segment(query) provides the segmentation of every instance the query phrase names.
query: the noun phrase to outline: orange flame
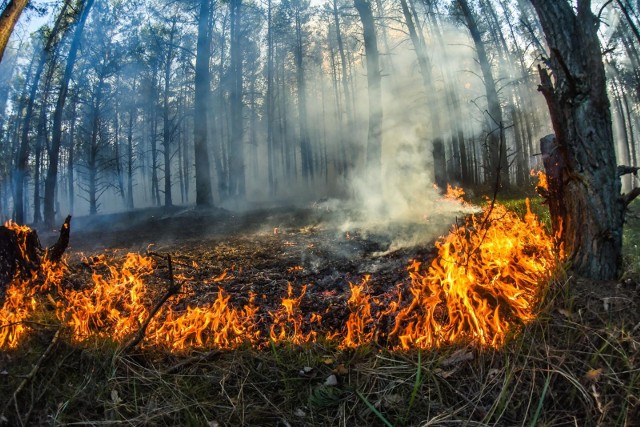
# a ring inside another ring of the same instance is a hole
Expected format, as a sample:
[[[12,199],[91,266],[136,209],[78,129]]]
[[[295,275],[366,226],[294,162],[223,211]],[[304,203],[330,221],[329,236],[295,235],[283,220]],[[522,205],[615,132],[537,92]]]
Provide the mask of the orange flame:
[[[548,182],[547,177],[544,171],[542,170],[537,171],[537,172],[533,169],[531,169],[530,174],[533,177],[537,176],[538,180],[536,187],[544,190],[548,190]]]
[[[188,304],[197,294],[194,286],[174,297],[160,309],[148,326],[143,345],[163,347],[172,351],[183,351],[192,348],[234,348],[245,342],[257,347],[284,341],[299,344],[315,341],[319,335],[334,341],[341,348],[353,348],[375,341],[386,341],[388,346],[395,349],[426,348],[461,341],[473,341],[480,345],[496,347],[502,344],[513,327],[531,320],[539,283],[549,277],[556,263],[552,240],[531,212],[527,200],[527,213],[522,220],[498,204],[482,213],[468,218],[464,226],[454,228],[450,234],[437,242],[438,257],[425,269],[417,259],[408,266],[409,284],[381,296],[372,296],[369,288],[370,276],[365,276],[359,284],[350,284],[350,295],[346,304],[348,318],[342,329],[330,331],[322,328],[323,313],[305,312],[303,308],[307,290],[306,284],[296,294],[290,283],[277,309],[271,311],[257,307],[254,293],[243,307],[234,307],[230,295],[219,287],[215,300],[209,303]],[[121,267],[112,266],[103,256],[93,258],[88,264],[92,266],[91,284],[80,289],[61,286],[66,268],[44,263],[40,271],[28,280],[15,279],[8,288],[0,314],[0,348],[17,346],[28,329],[26,322],[42,304],[41,294],[46,293],[50,301],[55,301],[57,318],[68,327],[73,341],[82,342],[92,337],[107,337],[121,343],[135,334],[150,315],[150,308],[159,295],[147,283],[156,266],[151,259],[137,254],[128,254]],[[233,277],[226,271],[207,282],[219,283]],[[177,274],[181,281],[194,281],[185,275]],[[300,271],[297,265],[289,272]]]
[[[499,346],[504,341],[506,332],[517,322],[527,322],[533,318],[533,307],[539,282],[546,279],[556,265],[552,241],[530,211],[527,203],[528,212],[523,221],[500,205],[496,205],[490,213],[485,210],[486,220],[479,216],[472,216],[463,227],[456,228],[447,236],[437,243],[439,253],[426,272],[421,271],[419,262],[415,262],[409,267],[412,301],[396,316],[396,327],[389,335],[400,340],[401,348],[437,346],[461,340],[474,340],[482,345]]]
[[[371,342],[374,335],[374,329],[371,327],[374,321],[371,312],[371,297],[366,293],[370,276],[365,276],[359,285],[349,283],[351,295],[347,302],[350,313],[349,317],[346,323],[346,333],[340,346],[343,348],[355,348],[367,343]]]
[[[461,202],[464,202],[463,198],[465,194],[465,192],[462,188],[454,186],[447,184],[447,190],[444,196],[445,199],[450,200]]]

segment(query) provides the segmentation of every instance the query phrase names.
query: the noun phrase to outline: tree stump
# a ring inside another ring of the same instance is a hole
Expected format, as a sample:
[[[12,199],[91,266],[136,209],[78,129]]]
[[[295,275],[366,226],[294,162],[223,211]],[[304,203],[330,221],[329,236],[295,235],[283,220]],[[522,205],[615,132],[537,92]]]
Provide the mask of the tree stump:
[[[10,284],[16,275],[27,277],[32,273],[40,268],[42,261],[59,262],[68,246],[70,234],[70,224],[71,216],[68,216],[61,228],[59,237],[56,243],[45,250],[41,245],[36,231],[26,226],[21,226],[14,223],[8,223],[0,227],[0,291]]]

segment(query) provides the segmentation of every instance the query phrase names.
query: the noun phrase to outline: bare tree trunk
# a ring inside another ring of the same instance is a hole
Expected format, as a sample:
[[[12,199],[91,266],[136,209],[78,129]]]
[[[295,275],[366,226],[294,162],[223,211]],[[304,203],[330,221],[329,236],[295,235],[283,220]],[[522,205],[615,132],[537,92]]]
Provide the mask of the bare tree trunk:
[[[24,8],[28,4],[29,0],[10,0],[0,16],[0,61],[2,60],[5,49],[12,32]]]
[[[244,198],[245,194],[244,134],[243,107],[243,60],[241,31],[242,13],[242,0],[230,0],[230,35],[231,41],[230,46],[231,86],[230,90],[231,118],[231,131],[230,150],[229,154],[230,160],[229,170],[230,174],[230,183],[229,194],[233,197]]]
[[[39,58],[37,67],[32,82],[26,108],[21,137],[21,142],[16,171],[16,191],[21,194],[16,198],[16,221],[21,224],[24,223],[25,217],[24,212],[23,195],[24,181],[27,171],[29,152],[29,132],[32,118],[35,99],[41,76],[53,50],[55,49],[58,40],[57,38],[61,30],[63,18],[66,14],[69,6],[69,1],[65,1],[52,29],[46,40]]]
[[[136,107],[134,103],[132,103],[128,112],[127,135],[127,187],[126,204],[127,208],[131,210],[134,208],[133,189],[133,160],[134,156],[133,149],[133,137],[134,119]],[[135,91],[135,82],[134,80],[133,87]]]
[[[501,143],[501,135],[503,123],[501,106],[491,68],[482,38],[475,19],[469,7],[467,0],[456,0],[464,18],[475,46],[478,59],[481,69],[487,98],[488,110],[487,110],[490,133],[487,139],[489,156],[489,172],[488,176],[492,185],[500,180],[501,185],[508,186],[509,182],[508,163],[505,144]]]
[[[67,166],[68,174],[68,190],[69,212],[72,216],[74,212],[75,192],[74,181],[74,161],[75,145],[74,141],[75,137],[76,117],[77,111],[77,98],[75,95],[72,103],[71,122],[69,132],[69,153]]]
[[[44,220],[47,225],[52,226],[55,219],[54,203],[55,195],[55,190],[57,182],[59,154],[62,134],[62,124],[63,112],[68,92],[69,82],[71,78],[85,23],[95,0],[86,0],[72,39],[65,69],[62,80],[54,113],[53,122],[51,147],[49,151],[49,166],[45,180],[44,203]]]
[[[306,89],[304,66],[303,60],[304,58],[303,51],[302,28],[300,4],[296,2],[295,11],[295,21],[296,43],[295,50],[296,78],[298,89],[298,106],[301,161],[302,175],[305,180],[309,181],[313,178],[314,172],[313,161],[307,120]]]
[[[176,28],[177,18],[173,18],[168,46],[165,60],[163,102],[163,147],[164,169],[164,203],[165,207],[169,207],[173,204],[172,200],[171,165],[171,149],[173,134],[173,124],[170,118],[170,106],[169,97],[171,74],[171,66],[173,62],[174,39]]]
[[[276,162],[275,160],[276,156],[274,142],[274,77],[273,73],[274,61],[273,57],[274,53],[273,28],[272,15],[272,0],[268,0],[267,32],[267,80],[266,103],[267,137],[268,176],[269,187],[269,191],[271,195],[275,194],[277,190],[276,171],[275,172]]]
[[[336,39],[338,47],[338,51],[340,56],[341,70],[342,71],[341,80],[343,88],[345,100],[345,105],[348,121],[347,127],[349,127],[353,120],[353,108],[351,102],[351,97],[349,87],[347,68],[347,63],[339,18],[337,4],[337,0],[333,0],[332,2],[333,10],[332,8],[336,33]]]
[[[381,75],[379,63],[379,53],[377,43],[375,26],[371,8],[371,4],[369,0],[354,0],[354,4],[359,14],[363,27],[365,51],[366,55],[368,88],[369,110],[368,141],[366,155],[366,164],[371,181],[371,185],[374,191],[379,191],[380,185],[382,130],[382,121],[383,117],[381,89]]]
[[[201,206],[213,206],[208,143],[208,109],[210,94],[209,72],[210,46],[209,18],[210,14],[210,0],[200,0],[200,8],[198,22],[197,52],[196,56],[195,77],[194,120],[194,142],[196,189],[196,205]]]
[[[431,101],[428,97],[435,96],[435,92],[432,75],[432,67],[430,59],[427,54],[425,45],[418,33],[414,24],[413,15],[409,8],[406,0],[400,0],[406,25],[409,31],[410,38],[414,47],[427,99],[427,104]],[[435,183],[443,189],[446,185],[448,181],[446,163],[446,155],[443,141],[441,137],[441,128],[439,110],[439,106],[431,106],[427,105],[430,120],[430,128],[433,135],[433,141],[432,141],[435,178]]]
[[[543,151],[553,162],[545,162],[546,174],[558,177],[549,181],[549,191],[562,203],[549,203],[553,227],[571,262],[572,270],[578,275],[594,279],[608,280],[616,278],[621,268],[623,215],[626,207],[639,193],[635,190],[627,195],[621,195],[614,148],[610,104],[607,96],[605,72],[597,29],[597,18],[592,14],[590,1],[578,1],[576,14],[569,2],[553,0],[531,0],[541,22],[550,50],[550,69],[555,79],[554,84],[547,70],[540,69],[541,84],[539,88],[547,102],[556,137],[555,143]],[[559,163],[559,168],[552,163]]]

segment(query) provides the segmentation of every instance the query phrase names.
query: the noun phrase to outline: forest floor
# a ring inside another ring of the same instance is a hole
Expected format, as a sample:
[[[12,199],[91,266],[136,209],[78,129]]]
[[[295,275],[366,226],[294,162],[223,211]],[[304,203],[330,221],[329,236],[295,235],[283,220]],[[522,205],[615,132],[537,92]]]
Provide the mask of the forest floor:
[[[138,348],[123,354],[121,345],[106,338],[80,344],[57,338],[60,327],[48,319],[34,324],[31,332],[16,349],[0,351],[0,425],[124,425],[286,426],[541,425],[640,425],[640,248],[640,216],[631,212],[625,236],[625,276],[610,284],[579,281],[558,271],[539,304],[536,317],[498,349],[459,344],[431,350],[392,351],[376,340],[356,349],[339,349],[335,343],[323,340],[305,344],[272,343],[259,350],[244,345],[232,350],[194,350],[174,352],[157,348]],[[415,258],[427,265],[436,256],[435,237],[446,232],[452,220],[434,218],[429,231],[433,238],[409,244],[417,224],[389,224],[369,230],[359,228],[339,206],[324,203],[304,208],[268,208],[239,214],[217,209],[157,209],[73,219],[67,286],[83,287],[91,277],[93,259],[101,254],[118,263],[131,251],[150,254],[157,262],[148,284],[159,297],[176,277],[202,301],[214,300],[221,288],[235,303],[245,303],[253,291],[263,311],[276,311],[290,283],[296,298],[304,284],[308,286],[299,308],[325,314],[322,326],[331,331],[346,323],[350,284],[369,276],[369,292],[380,300],[408,283],[407,265]],[[523,200],[505,202],[514,211],[523,211]],[[43,244],[53,239],[55,234],[39,231]],[[171,255],[173,266],[170,274],[165,255]]]

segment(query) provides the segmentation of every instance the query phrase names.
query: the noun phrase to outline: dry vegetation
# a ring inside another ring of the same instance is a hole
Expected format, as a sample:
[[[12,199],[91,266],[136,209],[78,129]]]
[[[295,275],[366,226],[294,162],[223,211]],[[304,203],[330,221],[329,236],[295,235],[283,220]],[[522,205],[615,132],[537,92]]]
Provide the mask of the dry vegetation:
[[[640,418],[640,303],[637,238],[640,222],[632,217],[628,225],[627,272],[620,282],[603,284],[576,281],[559,270],[542,294],[535,319],[518,329],[500,349],[480,348],[462,343],[431,350],[390,351],[378,341],[355,349],[340,350],[335,343],[322,340],[309,344],[273,343],[257,350],[244,345],[232,350],[189,350],[172,353],[157,347],[144,347],[122,352],[124,346],[105,337],[74,344],[51,310],[38,311],[29,321],[31,331],[16,349],[0,352],[0,425],[201,425],[210,426],[395,425],[581,425],[637,426]],[[202,283],[227,271],[235,280],[218,282],[231,294],[241,299],[242,287],[251,282],[266,294],[281,295],[290,281],[295,284],[312,283],[305,304],[313,306],[346,305],[348,281],[357,281],[364,272],[376,269],[370,285],[379,291],[407,280],[406,268],[409,258],[429,259],[436,255],[430,247],[408,249],[379,257],[372,257],[384,239],[354,235],[348,241],[324,230],[297,226],[309,223],[309,218],[301,218],[299,224],[270,233],[216,237],[205,243],[185,242],[155,247],[156,253],[172,253],[177,276]],[[70,270],[65,287],[84,287],[92,271],[91,260],[74,255],[69,261]],[[171,280],[165,262],[160,259],[149,282],[156,295],[161,295]],[[317,245],[314,259],[304,258],[304,246]],[[332,319],[337,322],[348,314],[336,312]],[[109,255],[117,259],[125,256],[122,250]],[[260,227],[270,231],[273,224],[268,221]],[[511,202],[511,208],[519,211],[521,203]],[[283,251],[282,240],[290,242]]]

